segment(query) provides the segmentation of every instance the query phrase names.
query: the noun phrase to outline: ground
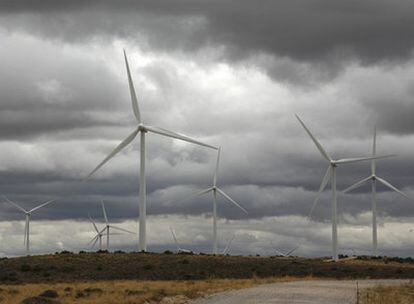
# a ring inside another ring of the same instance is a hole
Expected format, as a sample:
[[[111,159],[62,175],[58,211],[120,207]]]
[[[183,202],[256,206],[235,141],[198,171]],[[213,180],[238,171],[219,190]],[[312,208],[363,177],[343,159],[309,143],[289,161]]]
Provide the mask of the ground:
[[[157,303],[164,300],[174,303],[216,292],[231,289],[244,288],[260,284],[284,281],[319,279],[408,279],[414,277],[414,261],[410,259],[371,258],[361,257],[336,263],[328,262],[324,259],[289,258],[281,257],[192,255],[183,254],[127,253],[83,253],[77,254],[63,252],[55,254],[5,259],[0,259],[0,303],[19,303],[25,298],[36,296],[48,290],[56,291],[59,297],[49,299],[49,302],[24,302],[29,303],[52,303],[58,301],[62,303],[130,303]]]

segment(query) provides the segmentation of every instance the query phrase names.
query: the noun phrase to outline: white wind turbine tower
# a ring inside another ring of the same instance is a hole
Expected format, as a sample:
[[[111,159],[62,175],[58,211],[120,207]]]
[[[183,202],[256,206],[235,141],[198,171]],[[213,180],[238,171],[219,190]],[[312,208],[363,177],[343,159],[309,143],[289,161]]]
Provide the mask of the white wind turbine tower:
[[[106,244],[106,248],[109,252],[109,245],[110,237],[109,239],[110,234],[112,235],[114,235],[110,233],[110,229],[114,229],[120,231],[127,232],[125,233],[136,234],[133,232],[119,227],[109,224],[109,223],[105,207],[103,201],[101,201],[102,209],[105,221],[105,226],[104,230],[106,230],[107,241]]]
[[[6,201],[21,211],[25,214],[25,226],[24,239],[24,243],[26,247],[26,254],[29,255],[30,253],[30,224],[31,214],[35,211],[55,201],[57,199],[50,200],[29,210],[26,210],[18,205],[18,204],[11,201],[5,196],[3,194],[3,196],[6,200]]]
[[[343,191],[345,193],[351,191],[360,187],[366,183],[371,182],[372,200],[372,222],[373,236],[372,234],[373,242],[373,255],[378,256],[377,228],[377,206],[376,187],[377,181],[392,190],[398,193],[408,199],[411,199],[407,195],[382,178],[378,177],[376,174],[376,160],[372,158],[371,163],[371,174],[370,176],[359,181],[349,187]],[[374,128],[373,146],[372,155],[374,158],[376,155],[376,128]]]
[[[207,193],[212,192],[213,194],[213,254],[218,254],[217,228],[217,193],[221,194],[225,198],[230,202],[239,208],[247,214],[248,212],[228,195],[222,190],[217,186],[217,177],[218,173],[219,163],[221,149],[219,146],[217,156],[216,166],[213,179],[213,183],[212,187],[210,187],[195,194],[195,196],[200,196]]]
[[[170,230],[174,241],[177,248],[178,253],[193,253],[193,251],[186,249],[181,248],[181,246],[180,246],[174,231],[170,226]]]
[[[309,217],[310,217],[316,205],[319,200],[321,194],[330,180],[331,181],[332,195],[332,258],[334,261],[338,261],[338,248],[337,225],[337,202],[336,179],[336,169],[338,165],[343,164],[353,163],[363,161],[382,158],[391,156],[391,155],[376,157],[368,157],[348,158],[336,160],[332,159],[312,134],[297,114],[296,117],[300,123],[312,140],[318,149],[321,154],[326,160],[328,163],[328,167],[325,174],[323,178],[318,192],[310,212]]]
[[[161,128],[147,125],[144,124],[141,115],[137,98],[132,79],[126,54],[124,49],[124,56],[126,67],[132,104],[134,115],[136,119],[137,125],[134,131],[129,135],[87,176],[90,177],[109,160],[124,148],[136,138],[139,133],[140,135],[140,167],[139,190],[139,251],[147,251],[146,232],[146,183],[145,166],[146,158],[145,139],[146,133],[153,133],[181,140],[217,150],[217,148],[215,147],[196,140],[184,135]]]

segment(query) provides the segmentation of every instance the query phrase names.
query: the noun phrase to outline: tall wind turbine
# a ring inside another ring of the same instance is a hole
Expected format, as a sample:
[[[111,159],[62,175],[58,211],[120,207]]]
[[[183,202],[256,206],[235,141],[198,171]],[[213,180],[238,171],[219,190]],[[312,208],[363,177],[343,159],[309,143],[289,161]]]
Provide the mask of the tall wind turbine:
[[[328,167],[324,176],[318,192],[310,212],[310,217],[319,199],[321,194],[327,185],[330,179],[331,182],[332,194],[332,258],[334,261],[338,261],[338,248],[337,225],[337,202],[336,179],[336,169],[338,165],[358,162],[387,157],[390,156],[370,157],[347,158],[336,160],[332,159],[317,140],[299,117],[297,114],[296,117],[300,123],[314,143],[321,154],[325,159],[328,163]]]
[[[101,204],[104,217],[105,221],[105,226],[104,230],[106,230],[107,241],[106,244],[106,248],[109,252],[109,243],[110,237],[109,239],[110,233],[110,229],[113,229],[121,231],[132,234],[136,234],[133,232],[119,227],[109,224],[109,223],[105,207],[103,201],[101,201]]]
[[[213,185],[210,187],[195,194],[195,196],[200,196],[207,193],[212,192],[213,194],[213,254],[218,254],[217,228],[217,194],[219,193],[231,203],[238,207],[240,209],[247,214],[248,213],[245,209],[222,190],[217,186],[217,179],[219,164],[221,148],[219,146],[217,156],[216,166],[213,179]]]
[[[25,226],[24,239],[24,243],[26,247],[26,254],[29,255],[30,253],[30,221],[32,213],[37,210],[55,201],[57,199],[50,200],[29,210],[26,210],[18,205],[18,204],[11,201],[5,196],[3,194],[3,196],[6,200],[6,201],[21,211],[25,214]]]
[[[146,133],[153,133],[181,140],[217,150],[217,147],[212,146],[196,140],[184,135],[161,128],[147,125],[143,123],[135,90],[125,50],[124,51],[124,56],[126,67],[133,111],[136,119],[137,125],[134,131],[129,135],[87,176],[89,178],[108,161],[135,139],[139,133],[140,135],[140,167],[139,190],[139,251],[147,251],[146,232],[146,183],[145,166],[146,158],[145,139]]]
[[[390,189],[398,193],[408,199],[410,199],[406,194],[401,191],[384,179],[377,176],[376,173],[376,160],[372,158],[371,163],[371,174],[370,176],[359,181],[349,187],[343,191],[345,193],[351,191],[360,187],[366,183],[371,183],[372,199],[372,229],[373,247],[372,251],[374,256],[378,256],[377,228],[377,204],[376,189],[377,181],[385,186]],[[372,156],[375,157],[376,155],[376,128],[374,128],[373,147],[372,152]]]

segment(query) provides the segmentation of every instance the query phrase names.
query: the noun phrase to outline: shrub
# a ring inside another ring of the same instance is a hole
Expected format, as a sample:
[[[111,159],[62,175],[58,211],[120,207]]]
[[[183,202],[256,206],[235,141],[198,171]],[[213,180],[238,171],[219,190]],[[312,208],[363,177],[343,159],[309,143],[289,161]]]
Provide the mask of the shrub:
[[[103,292],[104,291],[100,288],[93,288],[89,287],[83,290],[89,297],[89,295],[94,293],[97,294],[102,294]]]
[[[58,296],[59,296],[57,291],[53,290],[46,290],[40,294],[39,295],[40,297],[53,298],[58,298]]]
[[[20,267],[20,271],[25,272],[27,272],[31,270],[31,266],[27,264],[22,264]]]
[[[144,290],[134,290],[126,289],[125,292],[128,296],[135,296],[145,294],[146,291]]]
[[[65,266],[61,268],[61,271],[65,273],[69,273],[74,271],[75,269],[75,267],[71,266]]]

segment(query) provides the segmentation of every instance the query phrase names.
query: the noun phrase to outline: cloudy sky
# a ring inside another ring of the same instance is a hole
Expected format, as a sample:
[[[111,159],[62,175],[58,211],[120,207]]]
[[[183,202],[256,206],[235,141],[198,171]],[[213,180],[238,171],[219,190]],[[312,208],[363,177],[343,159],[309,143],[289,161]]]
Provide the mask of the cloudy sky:
[[[330,192],[327,188],[310,221],[307,217],[326,167],[325,162],[294,116],[299,114],[333,158],[363,156],[371,154],[373,130],[378,127],[378,154],[397,154],[394,158],[379,161],[377,173],[414,198],[413,176],[414,168],[414,3],[407,0],[343,1],[331,0],[247,1],[185,0],[163,1],[32,1],[0,1],[0,191],[27,209],[48,199],[59,198],[55,203],[32,214],[32,246],[35,253],[88,249],[87,243],[94,234],[87,214],[101,221],[100,199],[105,200],[110,220],[122,227],[137,231],[138,198],[139,140],[130,145],[85,183],[83,178],[136,127],[130,100],[122,50],[127,51],[144,122],[186,134],[222,148],[222,159],[218,181],[222,188],[249,211],[248,216],[222,199],[219,203],[219,235],[221,248],[235,233],[232,254],[274,254],[274,248],[286,251],[300,244],[297,254],[309,256],[330,255]],[[147,137],[148,249],[158,251],[175,248],[168,227],[174,228],[183,247],[197,251],[211,251],[212,196],[185,200],[192,193],[211,185],[216,153],[212,150],[151,134]],[[379,245],[382,254],[413,256],[414,202],[378,187]],[[369,253],[371,240],[370,189],[366,186],[351,194],[338,194],[340,253]],[[23,254],[23,214],[3,200],[0,204],[0,255]],[[343,166],[338,169],[338,190],[370,174],[368,163]],[[114,249],[137,250],[137,236],[113,236]]]

